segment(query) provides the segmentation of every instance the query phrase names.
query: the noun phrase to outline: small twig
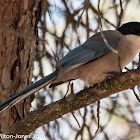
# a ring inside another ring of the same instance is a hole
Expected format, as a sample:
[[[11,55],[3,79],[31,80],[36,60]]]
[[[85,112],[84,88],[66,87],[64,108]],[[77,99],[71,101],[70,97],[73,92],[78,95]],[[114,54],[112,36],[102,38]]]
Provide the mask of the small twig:
[[[98,101],[97,108],[97,120],[98,124],[97,122],[98,126],[98,127],[95,133],[95,136],[99,130],[100,126],[100,101]]]
[[[74,118],[76,121],[79,127],[80,128],[81,128],[79,123],[76,117],[75,116],[73,111],[71,111],[71,113]],[[70,83],[69,81],[66,93],[64,96],[64,99],[68,93],[70,85]],[[72,94],[73,92],[73,84],[72,82],[71,88]],[[71,110],[71,106],[70,109]]]
[[[71,113],[76,121],[79,127],[80,128],[81,128],[79,123],[77,119],[74,114],[74,112],[71,112]]]
[[[78,16],[77,25],[76,23],[77,27],[79,27],[81,18],[84,12],[84,11],[83,7],[81,10],[82,10],[81,14]]]
[[[100,0],[98,2],[98,13],[99,21],[99,25],[101,36],[103,40],[109,49],[113,52],[117,54],[118,54],[118,51],[111,47],[103,33],[102,26],[101,18],[100,5]]]
[[[56,64],[58,63],[59,59],[57,56],[57,55],[51,48],[51,50],[53,54],[53,59],[55,60]]]
[[[89,37],[89,20],[88,15],[89,17],[88,12],[88,7],[86,7],[86,20],[87,28],[86,26],[87,34],[87,40]]]
[[[138,101],[139,102],[140,102],[140,98],[139,97],[136,93],[133,87],[132,89],[135,96]]]
[[[122,1],[120,0],[120,13],[118,21],[117,28],[120,26],[123,14],[123,12]]]

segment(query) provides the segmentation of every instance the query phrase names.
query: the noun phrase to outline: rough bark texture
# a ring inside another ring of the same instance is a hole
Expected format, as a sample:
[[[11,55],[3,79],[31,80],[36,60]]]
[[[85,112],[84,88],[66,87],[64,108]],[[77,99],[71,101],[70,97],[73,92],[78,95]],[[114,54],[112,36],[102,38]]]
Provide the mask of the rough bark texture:
[[[34,53],[36,46],[36,40],[28,36],[28,33],[35,35],[37,31],[37,19],[40,0],[33,1],[31,0],[12,0],[8,1],[0,1],[0,103],[1,103],[19,91],[20,91],[26,87],[31,83],[32,74],[33,70],[33,59]],[[5,131],[17,121],[24,117],[27,113],[30,107],[31,98],[29,99],[28,97],[28,100],[20,102],[17,106],[7,110],[0,114],[0,131],[3,132]]]
[[[32,112],[27,116],[18,122],[13,125],[6,133],[13,134],[28,134],[32,132],[40,126],[41,126],[55,120],[59,118],[63,115],[86,106],[99,100],[106,97],[110,96],[110,95],[127,89],[132,88],[140,83],[140,69],[139,69],[126,73],[125,73],[119,76],[120,75],[118,75],[111,79],[109,79],[102,83],[98,85],[94,85],[94,86],[79,92],[80,93],[74,94],[72,94],[67,97],[55,102],[51,104],[46,106],[42,109]]]

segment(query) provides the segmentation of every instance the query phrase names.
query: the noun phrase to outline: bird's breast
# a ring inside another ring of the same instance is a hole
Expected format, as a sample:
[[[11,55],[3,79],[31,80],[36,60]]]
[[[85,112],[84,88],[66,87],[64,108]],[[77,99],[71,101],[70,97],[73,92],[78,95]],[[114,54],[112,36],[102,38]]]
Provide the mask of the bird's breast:
[[[87,84],[91,85],[102,82],[108,76],[109,76],[108,72],[119,72],[120,68],[122,69],[129,63],[133,60],[136,55],[138,51],[138,49],[134,42],[131,42],[133,41],[128,39],[130,38],[123,38],[120,42],[117,48],[115,49],[119,52],[117,54],[113,52],[110,51],[110,52],[100,58],[93,61],[82,66],[78,68],[79,76],[80,79],[84,80]]]

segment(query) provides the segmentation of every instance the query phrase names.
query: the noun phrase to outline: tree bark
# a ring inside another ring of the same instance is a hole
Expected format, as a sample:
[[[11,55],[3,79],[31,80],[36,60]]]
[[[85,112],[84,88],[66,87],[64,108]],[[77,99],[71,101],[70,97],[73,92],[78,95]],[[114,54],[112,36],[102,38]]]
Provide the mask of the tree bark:
[[[40,0],[33,1],[29,0],[13,0],[9,1],[1,1],[0,4],[0,104],[11,96],[20,91],[29,85],[31,82],[33,70],[33,65],[34,53],[36,46],[36,39],[31,37],[30,35],[31,33],[34,37],[36,35],[37,31],[37,26],[39,14],[40,4]],[[28,98],[28,100],[24,100],[17,105],[7,110],[0,114],[0,132],[3,132],[9,129],[9,127],[13,125],[17,120],[19,120],[24,117],[27,113],[30,107],[31,98]]]
[[[103,82],[99,84],[94,85],[94,86],[83,90],[76,94],[72,94],[60,100],[50,104],[39,110],[32,112],[29,114],[24,118],[18,122],[13,125],[7,132],[4,133],[9,134],[14,134],[12,135],[21,134],[29,134],[39,127],[50,122],[51,121],[53,121],[59,118],[63,115],[67,113],[69,113],[86,106],[97,101],[109,96],[117,92],[119,92],[127,89],[132,88],[140,83],[140,69],[136,69],[138,70],[133,70],[130,72],[124,73],[120,75],[116,75],[116,76]]]

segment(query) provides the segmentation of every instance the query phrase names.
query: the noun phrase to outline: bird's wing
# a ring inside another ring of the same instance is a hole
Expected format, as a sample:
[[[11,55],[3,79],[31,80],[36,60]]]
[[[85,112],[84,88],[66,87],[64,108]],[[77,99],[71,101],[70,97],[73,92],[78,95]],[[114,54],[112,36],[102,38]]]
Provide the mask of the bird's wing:
[[[99,32],[91,37],[84,43],[80,46],[76,48],[71,51],[64,57],[60,60],[57,66],[57,69],[59,69],[59,74],[61,74],[75,69],[76,68],[80,67],[80,66],[85,64],[89,62],[97,59],[103,56],[109,52],[110,50],[109,48],[103,40],[101,35]],[[103,33],[108,42],[111,47],[115,49],[119,43],[121,39],[121,33],[115,30],[115,31],[110,30],[108,31],[104,31]]]

